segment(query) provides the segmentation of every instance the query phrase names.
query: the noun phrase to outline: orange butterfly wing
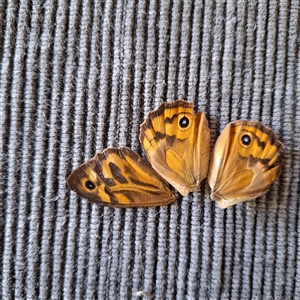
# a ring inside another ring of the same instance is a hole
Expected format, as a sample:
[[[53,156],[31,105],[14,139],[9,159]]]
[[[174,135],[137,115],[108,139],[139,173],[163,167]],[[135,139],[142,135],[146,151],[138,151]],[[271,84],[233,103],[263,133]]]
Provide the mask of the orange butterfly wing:
[[[178,100],[170,103],[164,103],[157,109],[149,113],[144,123],[141,125],[140,138],[141,143],[153,168],[166,180],[172,185],[183,195],[187,194],[198,189],[200,183],[207,175],[209,161],[210,133],[207,120],[203,112],[194,113],[193,104],[182,100]]]
[[[176,199],[175,193],[169,189],[169,185],[161,177],[151,166],[147,161],[128,148],[122,147],[120,148],[109,148],[98,154],[92,159],[81,165],[71,173],[67,180],[70,189],[74,191],[81,197],[95,203],[107,206],[120,207],[158,206],[162,205],[166,205],[175,201]]]
[[[227,125],[217,140],[213,152],[208,177],[208,182],[211,188],[211,198],[217,201],[220,207],[224,208],[259,196],[268,190],[271,184],[279,176],[281,165],[281,156],[283,148],[282,144],[275,136],[274,132],[259,122],[252,122],[240,120]]]

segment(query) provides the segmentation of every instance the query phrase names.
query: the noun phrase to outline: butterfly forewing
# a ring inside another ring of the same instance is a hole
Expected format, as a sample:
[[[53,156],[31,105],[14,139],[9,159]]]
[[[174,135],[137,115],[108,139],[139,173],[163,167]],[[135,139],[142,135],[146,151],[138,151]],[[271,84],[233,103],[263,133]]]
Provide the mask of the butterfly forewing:
[[[67,181],[70,188],[80,196],[92,202],[108,206],[123,207],[156,206],[166,205],[175,201],[176,197],[174,192],[170,190],[168,183],[162,179],[160,175],[155,171],[147,161],[128,148],[123,147],[119,148],[109,148],[98,154],[92,159],[80,166],[72,172]]]

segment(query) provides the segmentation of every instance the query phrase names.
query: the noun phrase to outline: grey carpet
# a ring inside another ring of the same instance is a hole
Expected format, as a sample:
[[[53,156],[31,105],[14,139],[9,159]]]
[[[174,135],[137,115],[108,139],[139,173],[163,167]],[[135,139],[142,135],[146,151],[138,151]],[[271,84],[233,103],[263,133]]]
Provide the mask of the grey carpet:
[[[300,240],[299,236],[300,152],[300,98],[299,1],[120,1],[73,1],[1,0],[0,5],[0,154],[1,215],[0,230],[0,299],[300,299]],[[197,110],[205,111],[209,120],[213,142],[228,122],[242,118],[260,121],[273,128],[285,145],[282,173],[269,192],[258,199],[223,210],[210,200],[207,182],[202,183],[201,191],[180,199],[172,205],[156,208],[123,209],[103,208],[79,198],[67,188],[66,179],[72,169],[109,146],[127,146],[142,154],[138,138],[140,125],[147,113],[164,101],[179,99],[193,101]]]

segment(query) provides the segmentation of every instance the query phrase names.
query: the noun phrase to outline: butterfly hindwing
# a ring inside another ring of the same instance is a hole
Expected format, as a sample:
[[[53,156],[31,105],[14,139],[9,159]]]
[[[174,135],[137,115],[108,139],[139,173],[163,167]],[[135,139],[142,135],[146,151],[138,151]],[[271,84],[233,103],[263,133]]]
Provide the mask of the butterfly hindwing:
[[[259,122],[253,122],[240,120],[228,124],[222,132],[215,144],[210,165],[208,177],[208,182],[212,190],[211,194],[211,198],[217,201],[220,207],[224,208],[259,196],[268,190],[271,184],[278,176],[280,172],[281,162],[281,156],[283,148],[282,144],[276,137],[273,131]]]
[[[144,123],[141,125],[140,138],[141,143],[153,168],[166,180],[172,185],[183,195],[187,194],[198,189],[200,183],[207,175],[209,161],[210,133],[207,120],[204,113],[200,112],[195,114],[193,108],[193,103],[180,100],[169,103],[164,103],[157,109],[149,113]]]

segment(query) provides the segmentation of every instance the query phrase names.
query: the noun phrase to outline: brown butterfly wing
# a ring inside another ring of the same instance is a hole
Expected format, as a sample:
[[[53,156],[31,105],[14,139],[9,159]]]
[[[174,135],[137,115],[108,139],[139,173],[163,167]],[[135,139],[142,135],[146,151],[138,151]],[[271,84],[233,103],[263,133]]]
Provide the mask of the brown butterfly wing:
[[[180,100],[169,103],[164,103],[156,110],[149,113],[144,123],[141,125],[140,138],[141,143],[153,168],[183,195],[187,194],[198,189],[200,183],[207,175],[209,160],[210,134],[206,117],[203,112],[194,113],[192,103]]]
[[[281,142],[277,140],[273,131],[262,124],[258,122],[252,122],[240,120],[227,125],[217,140],[212,156],[208,177],[208,182],[212,190],[211,195],[212,199],[216,200],[221,208],[224,208],[259,196],[269,189],[270,185],[278,176],[280,172],[281,162],[281,157],[283,146]]]
[[[109,148],[98,154],[92,159],[81,165],[70,174],[67,181],[70,189],[76,192],[81,197],[95,203],[107,206],[120,207],[157,206],[170,204],[176,200],[175,194],[169,188],[168,183],[163,180],[151,166],[147,161],[128,148],[122,147],[120,148]]]

